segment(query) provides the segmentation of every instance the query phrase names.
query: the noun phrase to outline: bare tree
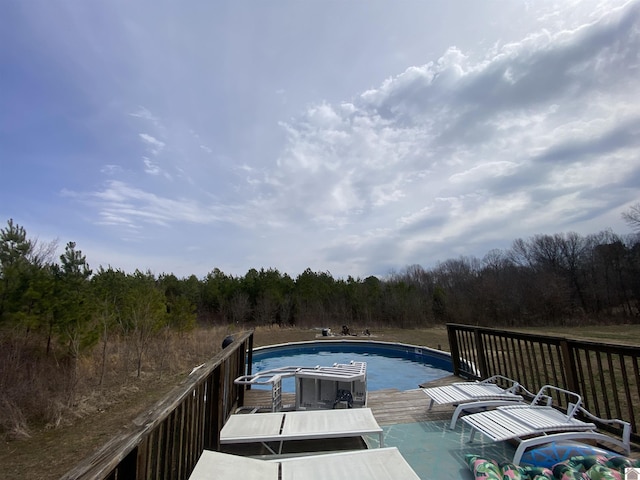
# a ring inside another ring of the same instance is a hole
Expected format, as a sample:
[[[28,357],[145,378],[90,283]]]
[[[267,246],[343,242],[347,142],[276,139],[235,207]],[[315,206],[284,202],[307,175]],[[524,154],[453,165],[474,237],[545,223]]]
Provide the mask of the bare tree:
[[[241,325],[248,319],[251,312],[251,306],[249,296],[243,292],[238,292],[234,294],[229,303],[228,310],[228,316],[232,323],[236,325]]]
[[[640,202],[631,206],[628,211],[622,213],[622,217],[629,226],[635,231],[640,232]]]

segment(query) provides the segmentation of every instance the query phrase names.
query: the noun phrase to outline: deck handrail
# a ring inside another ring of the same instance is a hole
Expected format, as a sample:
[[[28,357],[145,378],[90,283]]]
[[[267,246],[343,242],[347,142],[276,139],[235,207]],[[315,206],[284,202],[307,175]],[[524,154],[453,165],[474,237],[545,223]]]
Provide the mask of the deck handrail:
[[[598,417],[608,420],[619,419],[629,423],[631,427],[630,437],[633,442],[640,443],[640,416],[637,412],[637,406],[640,402],[640,347],[582,340],[459,324],[447,324],[454,374],[466,378],[479,380],[495,375],[502,375],[515,379],[532,391],[538,390],[542,385],[549,384],[574,392],[582,397],[584,406]],[[613,422],[602,422],[597,426],[621,436],[630,434]],[[562,407],[568,408],[570,402],[564,394],[553,399]]]
[[[253,330],[237,335],[234,341],[201,367],[193,370],[185,381],[147,411],[136,418],[128,428],[111,439],[93,454],[82,461],[63,476],[60,480],[119,479],[136,480],[161,478],[180,480],[187,479],[204,449],[219,449],[219,432],[231,412],[238,406],[243,404],[245,386],[234,385],[234,378],[246,374],[253,346]]]

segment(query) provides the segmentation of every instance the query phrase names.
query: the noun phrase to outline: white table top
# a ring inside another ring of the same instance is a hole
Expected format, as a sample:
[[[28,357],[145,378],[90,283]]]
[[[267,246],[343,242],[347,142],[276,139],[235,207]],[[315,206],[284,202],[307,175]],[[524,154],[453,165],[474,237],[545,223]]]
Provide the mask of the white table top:
[[[236,414],[231,416],[220,432],[220,442],[223,444],[312,439],[331,438],[372,434],[380,434],[382,430],[369,408],[355,408],[347,409],[301,411],[247,414]]]
[[[361,450],[290,458],[266,461],[206,450],[202,454],[188,480],[218,480],[243,478],[241,480],[277,480],[279,468],[282,473],[282,480],[322,480],[331,479],[368,480],[420,480],[417,475],[395,447],[369,450]]]

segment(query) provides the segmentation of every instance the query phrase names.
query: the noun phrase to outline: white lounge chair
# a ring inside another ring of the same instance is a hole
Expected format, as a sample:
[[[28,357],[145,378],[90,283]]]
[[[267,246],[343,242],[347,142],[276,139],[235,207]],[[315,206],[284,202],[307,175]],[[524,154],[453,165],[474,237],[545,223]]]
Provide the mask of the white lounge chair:
[[[450,422],[449,428],[454,430],[458,417],[466,412],[483,408],[488,408],[511,404],[524,401],[523,397],[516,392],[521,389],[527,391],[517,381],[500,375],[496,375],[482,381],[476,382],[460,382],[449,385],[427,388],[422,390],[431,399],[428,410],[432,409],[434,403],[441,405],[457,405]],[[500,381],[509,387],[504,388],[497,384]]]
[[[231,415],[220,432],[220,444],[252,443],[261,442],[272,454],[281,454],[283,441],[354,437],[375,434],[379,435],[380,447],[383,447],[383,430],[378,424],[370,408],[300,411],[269,413],[241,414]],[[279,446],[276,453],[266,442],[278,442]]]
[[[530,404],[518,404],[498,407],[494,410],[472,414],[461,419],[472,427],[469,442],[473,441],[476,432],[480,432],[494,441],[514,440],[519,442],[512,462],[518,466],[525,451],[531,447],[555,441],[570,440],[594,440],[613,444],[623,448],[626,454],[630,454],[630,434],[631,428],[629,423],[618,419],[610,420],[601,419],[591,414],[581,406],[582,400],[579,394],[549,385],[544,385]],[[619,424],[623,431],[622,440],[597,432],[595,424],[579,420],[575,417],[578,413],[605,424]],[[567,412],[563,412],[550,405],[540,405],[541,400],[551,398],[554,392],[558,395],[566,395],[568,403]]]
[[[353,480],[419,480],[418,476],[395,447],[370,450],[363,450],[299,457],[266,461],[205,450],[198,461],[189,479],[194,480],[235,479],[240,477],[244,480],[308,480],[342,478]]]

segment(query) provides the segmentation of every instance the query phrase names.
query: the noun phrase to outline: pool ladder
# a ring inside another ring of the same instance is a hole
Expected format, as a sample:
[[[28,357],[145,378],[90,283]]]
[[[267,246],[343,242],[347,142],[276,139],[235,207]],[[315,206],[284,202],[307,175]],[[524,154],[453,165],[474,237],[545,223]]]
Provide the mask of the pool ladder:
[[[301,370],[305,367],[283,367],[274,369],[262,371],[255,374],[242,376],[235,379],[234,383],[240,385],[271,385],[271,406],[245,406],[237,408],[236,413],[248,410],[252,413],[263,411],[279,412],[285,410],[294,410],[296,405],[283,405],[282,400],[282,378],[295,376],[296,372]]]

